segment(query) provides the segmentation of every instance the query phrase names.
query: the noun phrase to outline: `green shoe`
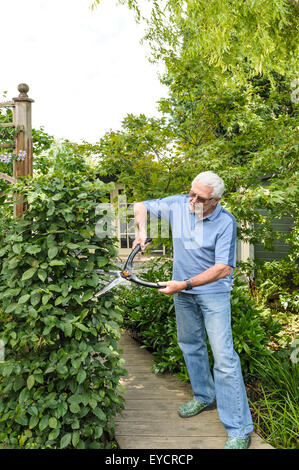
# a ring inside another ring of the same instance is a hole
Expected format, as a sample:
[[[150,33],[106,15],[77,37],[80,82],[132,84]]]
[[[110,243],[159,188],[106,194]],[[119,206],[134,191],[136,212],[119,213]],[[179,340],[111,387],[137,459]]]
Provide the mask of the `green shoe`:
[[[244,439],[233,437],[228,437],[228,438],[225,444],[224,449],[246,449],[249,447],[250,443],[250,437]]]
[[[194,399],[193,398],[190,402],[186,403],[179,407],[178,412],[179,416],[186,418],[192,417],[206,410],[211,410],[216,408],[216,402],[208,403],[201,402]]]

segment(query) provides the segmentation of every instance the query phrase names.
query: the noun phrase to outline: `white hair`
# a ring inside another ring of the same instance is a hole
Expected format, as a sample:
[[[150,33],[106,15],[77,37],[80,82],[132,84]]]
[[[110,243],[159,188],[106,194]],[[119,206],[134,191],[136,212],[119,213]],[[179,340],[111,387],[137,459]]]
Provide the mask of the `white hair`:
[[[202,183],[204,185],[209,186],[213,188],[213,191],[211,195],[214,198],[221,198],[225,188],[224,182],[218,175],[211,171],[207,171],[199,174],[195,177],[192,183],[192,184],[198,182]]]

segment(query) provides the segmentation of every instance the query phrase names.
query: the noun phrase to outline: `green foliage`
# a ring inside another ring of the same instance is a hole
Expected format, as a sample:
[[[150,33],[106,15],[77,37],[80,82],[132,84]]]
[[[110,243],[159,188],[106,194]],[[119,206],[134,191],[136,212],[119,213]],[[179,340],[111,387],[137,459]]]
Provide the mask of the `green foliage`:
[[[1,123],[8,123],[13,121],[12,109],[8,108],[0,108],[0,138],[0,142],[4,144],[6,143],[10,143],[14,141],[15,133],[15,128],[10,128],[2,127]],[[4,173],[10,176],[14,175],[13,174],[13,165],[11,159],[6,159],[9,161],[5,162],[5,155],[11,152],[11,149],[0,149],[0,172]],[[2,204],[3,198],[2,191],[7,189],[7,184],[4,180],[0,178],[0,204]],[[7,98],[6,97],[6,93],[3,94],[3,99]]]
[[[271,280],[272,282],[276,284],[276,288],[280,287],[282,289],[289,288],[294,289],[298,286],[299,282],[299,275],[297,262],[288,256],[283,259],[279,261],[266,262],[262,264],[257,264],[256,268],[258,275],[258,281],[260,286],[264,285],[267,280]]]
[[[146,347],[153,352],[154,360],[154,369],[155,373],[168,371],[173,373],[182,372],[186,373],[186,369],[184,365],[183,356],[177,343],[175,314],[172,296],[163,295],[156,292],[155,289],[148,289],[140,287],[136,288],[126,288],[122,287],[119,291],[118,300],[118,304],[123,313],[124,326],[127,330],[131,331],[135,338],[141,342]],[[154,282],[158,280],[167,279],[171,278],[171,270],[172,266],[170,262],[164,262],[160,267],[161,259],[156,262],[150,262],[148,266],[148,271],[142,274],[143,278]]]
[[[298,268],[297,260],[290,255],[278,261],[266,262],[240,262],[240,268],[246,275],[249,281],[252,296],[263,310],[265,318],[273,318],[280,325],[281,329],[274,341],[276,349],[286,348],[295,339],[298,334],[299,302],[298,281],[299,283]]]
[[[99,143],[97,153],[104,163],[103,168],[110,175],[114,174],[133,193],[136,200],[167,196],[187,192],[192,180],[200,171],[213,170],[223,178],[226,184],[224,204],[235,216],[240,225],[238,229],[240,239],[253,243],[260,242],[265,244],[266,249],[272,249],[275,237],[280,235],[271,228],[272,219],[288,214],[294,219],[293,230],[285,237],[294,257],[298,256],[298,225],[297,206],[299,182],[298,159],[298,86],[295,50],[298,46],[296,30],[297,26],[294,13],[298,7],[294,1],[248,2],[215,1],[207,2],[173,0],[165,2],[151,2],[147,37],[154,55],[162,60],[166,71],[161,80],[168,89],[168,96],[159,101],[162,117],[154,121],[143,116],[127,116],[120,131],[107,133]],[[137,19],[143,19],[142,8],[137,1],[121,1],[137,13]],[[261,216],[260,209],[267,209],[267,218]]]
[[[153,60],[163,59],[167,64],[179,57],[185,59],[196,59],[203,56],[209,66],[217,71],[217,76],[221,80],[227,71],[226,78],[233,80],[234,76],[241,80],[246,76],[244,69],[247,64],[251,67],[253,75],[261,73],[269,78],[273,70],[280,73],[290,66],[296,70],[298,53],[298,26],[297,17],[299,5],[296,0],[270,0],[266,3],[261,0],[242,2],[233,2],[229,0],[216,0],[208,3],[202,0],[152,0],[150,7],[137,0],[119,0],[118,3],[126,5],[135,12],[137,21],[143,20],[148,28],[145,38],[151,47]],[[93,5],[101,4],[100,0],[94,0]]]
[[[257,399],[251,405],[254,411],[255,423],[261,435],[266,438],[268,442],[276,448],[285,448],[287,449],[298,448],[298,428],[299,420],[298,416],[299,404],[298,386],[299,380],[299,369],[298,364],[290,360],[291,354],[291,350],[287,349],[278,353],[272,355],[262,361],[256,360],[255,367],[255,374],[259,382],[259,391]]]
[[[173,72],[170,85],[170,98],[161,102],[165,113],[169,113],[169,120],[164,118],[152,120],[143,116],[128,116],[123,122],[122,130],[109,132],[100,141],[95,149],[100,161],[100,170],[121,182],[134,200],[143,200],[188,192],[192,180],[200,171],[213,170],[224,179],[226,186],[223,203],[235,216],[239,224],[238,237],[253,244],[261,241],[267,249],[272,250],[275,238],[284,236],[294,257],[298,256],[298,220],[297,201],[299,196],[298,145],[297,132],[298,122],[295,106],[286,95],[285,81],[280,85],[281,93],[270,89],[264,98],[260,83],[254,88],[250,85],[247,90],[232,91],[226,88],[220,96],[214,94],[208,77],[198,73],[198,66],[188,68]],[[289,234],[284,235],[272,229],[271,221],[287,215],[293,218],[293,227]],[[267,217],[261,215],[261,210],[267,210]]]
[[[165,194],[172,193],[178,186],[178,178],[185,179],[180,163],[180,158],[172,152],[174,135],[171,127],[165,118],[148,118],[144,115],[135,116],[129,115],[122,121],[122,130],[108,132],[99,142],[95,151],[99,159],[98,167],[101,174],[116,176],[118,181],[128,190],[128,194],[132,190],[134,198],[145,197],[149,198],[160,197],[161,193]],[[182,175],[176,172],[178,167]]]
[[[279,261],[263,262],[254,262],[240,263],[241,269],[248,275],[252,289],[252,294],[256,296],[260,305],[264,307],[268,307],[280,311],[287,311],[294,314],[299,313],[299,309],[298,302],[299,302],[297,288],[298,290],[299,279],[298,264],[296,259],[289,255]]]
[[[34,156],[36,157],[50,149],[52,144],[55,142],[54,137],[45,132],[44,127],[45,126],[42,126],[38,129],[32,129],[33,151]]]
[[[74,174],[83,172],[92,176],[93,169],[87,160],[88,150],[93,145],[87,145],[85,146],[72,143],[66,140],[60,141],[53,141],[51,136],[42,132],[38,134],[34,134],[33,139],[39,136],[39,140],[32,140],[36,143],[37,152],[34,156],[34,175],[44,175],[49,174],[56,170],[63,169],[63,171],[71,172]]]
[[[124,326],[146,347],[153,351],[156,372],[162,372],[166,371],[178,374],[183,380],[188,378],[182,353],[177,343],[175,314],[172,296],[163,295],[153,289],[137,288],[123,290],[118,299],[118,304],[123,312],[124,320]],[[240,357],[243,372],[246,378],[254,370],[254,360],[258,358],[261,360],[269,354],[269,344],[277,335],[280,330],[279,324],[271,318],[265,318],[254,300],[250,298],[250,293],[246,283],[236,276],[231,298],[232,318],[232,326],[235,348]],[[150,262],[148,272],[143,273],[143,277],[151,281],[167,280],[171,278],[171,261],[161,264],[161,260]],[[209,346],[210,354],[210,363],[213,364],[211,351]]]
[[[18,132],[15,128],[11,127],[4,127],[3,128],[2,123],[8,123],[13,122],[13,116],[12,109],[10,108],[0,108],[0,137],[1,143],[7,143],[13,141],[15,136]],[[3,97],[4,101],[6,98],[6,92],[4,92]],[[0,152],[2,152],[1,148]]]
[[[231,295],[231,305],[232,329],[235,349],[239,355],[241,360],[242,371],[246,379],[254,370],[256,360],[262,361],[267,358],[271,349],[271,343],[276,340],[281,328],[278,322],[274,319],[265,315],[263,310],[251,296],[247,283],[242,280],[238,275],[235,275],[235,280]]]
[[[16,185],[17,193],[26,198],[29,206],[23,217],[9,221],[0,243],[0,337],[5,343],[5,362],[0,364],[0,440],[4,447],[21,448],[110,448],[113,442],[114,432],[114,415],[124,407],[119,384],[120,376],[126,372],[122,367],[117,345],[121,315],[105,298],[96,301],[93,297],[99,288],[100,278],[92,269],[104,265],[109,266],[110,259],[115,256],[116,250],[111,239],[98,239],[95,234],[96,215],[95,208],[98,203],[106,200],[107,186],[95,178],[92,172],[71,172],[77,161],[64,149],[57,157],[58,164],[53,173],[22,181]]]

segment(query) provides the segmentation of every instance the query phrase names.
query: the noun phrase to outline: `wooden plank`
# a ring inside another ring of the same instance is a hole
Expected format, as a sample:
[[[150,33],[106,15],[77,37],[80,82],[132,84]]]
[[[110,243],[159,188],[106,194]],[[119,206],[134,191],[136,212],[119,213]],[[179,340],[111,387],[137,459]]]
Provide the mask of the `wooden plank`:
[[[215,421],[211,425],[207,426],[206,423],[202,423],[200,419],[185,419],[177,417],[180,422],[163,421],[157,420],[146,422],[142,422],[138,421],[134,422],[129,421],[125,422],[120,420],[117,424],[117,436],[125,435],[130,436],[135,436],[134,439],[138,436],[164,437],[165,436],[172,437],[170,436],[179,437],[208,437],[227,436],[225,429],[219,421]]]
[[[134,358],[127,358],[122,355],[121,354],[121,358],[124,359],[124,363],[129,367],[130,367],[130,371],[132,368],[132,371],[135,370],[137,371],[141,361],[142,359],[142,363],[152,370],[154,365],[153,361],[148,361],[148,359],[146,358],[139,358],[139,360],[134,361]]]
[[[150,377],[143,372],[142,374],[132,374],[130,373],[129,377],[121,377],[122,383],[129,391],[132,385],[140,384],[144,385],[144,388],[151,387],[159,388],[160,387],[165,387],[169,390],[179,390],[185,392],[189,395],[192,396],[192,391],[191,387],[186,384],[176,382],[171,380],[167,381],[160,378],[154,376]]]
[[[185,438],[181,437],[153,437],[150,439],[143,437],[139,436],[137,440],[132,441],[132,439],[128,436],[118,436],[118,443],[121,449],[191,449],[214,449],[223,448],[225,443],[225,438],[223,437],[198,438],[190,437]]]
[[[152,372],[150,374],[141,370],[136,370],[134,365],[129,368],[128,372],[130,375],[130,377],[126,377],[127,380],[132,381],[136,381],[141,380],[139,381],[149,382],[157,384],[164,384],[162,383],[172,384],[179,387],[192,390],[190,384],[179,381],[177,377],[160,374],[156,374]]]
[[[182,405],[182,399],[177,399],[172,397],[172,401],[162,401],[159,399],[144,399],[140,398],[136,399],[131,399],[126,396],[125,399],[125,411],[133,410],[137,410],[141,411],[140,415],[140,419],[142,419],[144,410],[156,410],[157,415],[161,411],[166,411],[170,414],[172,413],[176,413],[179,406]]]
[[[141,373],[145,374],[146,373],[148,374],[153,373],[152,368],[152,364],[144,363],[140,363],[142,364],[135,364],[133,367],[133,369],[136,374]],[[123,364],[123,367],[129,372],[127,373],[131,373],[131,367],[130,365],[130,369],[127,364]]]
[[[0,107],[15,107],[15,103],[12,101],[9,101],[5,102],[0,102]]]
[[[122,386],[126,389],[126,394],[135,395],[137,391],[140,397],[149,395],[151,397],[158,397],[167,395],[170,393],[177,396],[188,399],[193,399],[188,390],[180,387],[178,383],[177,387],[173,384],[165,383],[157,385],[152,382],[142,383],[138,382],[130,383],[122,378],[120,382]]]
[[[183,392],[175,391],[166,389],[156,391],[149,388],[145,390],[143,389],[137,389],[128,391],[127,390],[124,397],[126,401],[127,399],[134,400],[143,400],[148,399],[146,400],[158,399],[167,401],[175,399],[180,400],[181,404],[190,400],[190,396]]]
[[[165,436],[153,437],[149,439],[145,437],[139,436],[137,441],[132,439],[128,436],[121,436],[117,439],[121,449],[194,449],[223,449],[226,439],[224,436],[212,437],[171,437]],[[269,444],[263,442],[257,435],[253,434],[251,441],[250,449],[273,449]]]
[[[162,381],[162,382],[155,380],[148,379],[143,381],[135,378],[132,380],[130,376],[128,377],[121,377],[120,381],[127,391],[128,392],[132,392],[136,390],[142,391],[146,392],[148,389],[152,396],[165,392],[179,393],[192,398],[192,396],[189,389],[180,383],[176,384],[172,382]]]
[[[121,415],[119,415],[115,418],[115,422],[147,422],[151,421],[155,419],[159,416],[159,420],[165,422],[169,423],[170,426],[180,426],[182,422],[183,418],[179,417],[177,410],[181,403],[180,401],[173,406],[173,409],[160,409],[158,414],[155,406],[151,408],[147,407],[143,409],[142,416],[139,409],[130,409],[126,408]],[[213,422],[219,423],[219,419],[218,414],[216,410],[210,410],[200,414],[200,420],[201,424],[205,425]],[[199,414],[197,417],[193,417],[192,419],[195,422],[199,421]],[[189,421],[191,418],[185,420]]]
[[[138,351],[138,357],[146,358],[147,359],[152,362],[153,362],[153,357],[151,353],[150,352],[143,349],[138,349],[138,350],[127,352],[122,352],[121,354],[123,358],[126,358],[131,359],[136,358],[137,353]],[[121,350],[120,351],[121,353]]]
[[[0,148],[13,148],[15,147],[15,143],[13,142],[9,143],[2,143],[0,144]]]
[[[14,178],[8,175],[1,172],[0,173],[0,179],[6,180],[14,184],[14,182],[15,184],[17,180]]]
[[[152,364],[147,364],[149,363],[143,360],[138,360],[140,361],[136,364],[129,363],[125,362],[121,366],[127,370],[130,375],[133,367],[133,371],[142,371],[148,371],[149,375],[153,373],[153,369]]]
[[[0,122],[0,127],[6,128],[15,127],[14,123],[10,122],[8,123]]]
[[[128,340],[124,341],[123,340],[119,340],[118,344],[120,348],[124,346],[126,351],[130,350],[138,349],[142,350],[147,351],[149,352],[147,348],[144,345],[137,343],[137,341],[132,338],[128,338]]]

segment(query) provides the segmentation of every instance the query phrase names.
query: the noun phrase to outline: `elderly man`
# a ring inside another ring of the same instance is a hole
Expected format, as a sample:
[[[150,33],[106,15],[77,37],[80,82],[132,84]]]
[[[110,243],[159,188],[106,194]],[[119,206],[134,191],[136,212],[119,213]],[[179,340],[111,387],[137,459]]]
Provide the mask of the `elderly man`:
[[[250,434],[253,430],[252,420],[238,356],[233,347],[230,308],[230,295],[233,279],[233,270],[236,260],[236,219],[218,203],[224,191],[224,181],[213,172],[209,171],[196,175],[188,195],[179,195],[136,203],[134,207],[135,221],[139,231],[132,247],[140,242],[142,250],[146,247],[145,242],[147,235],[147,211],[154,217],[164,219],[171,224],[173,243],[173,277],[171,281],[159,282],[163,287],[158,291],[165,294],[173,294],[176,314],[178,343],[183,353],[193,391],[193,399],[179,407],[178,413],[183,418],[189,418],[209,409],[217,408],[220,419],[228,434],[225,449],[247,449],[250,443]],[[207,332],[214,359],[213,377],[210,370],[206,339]]]

